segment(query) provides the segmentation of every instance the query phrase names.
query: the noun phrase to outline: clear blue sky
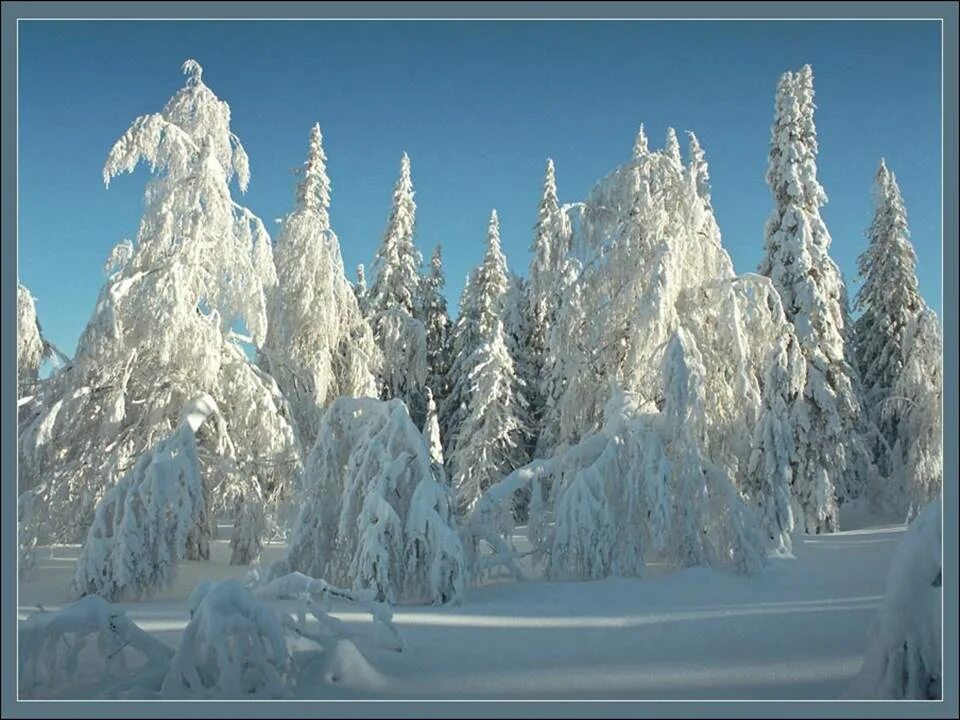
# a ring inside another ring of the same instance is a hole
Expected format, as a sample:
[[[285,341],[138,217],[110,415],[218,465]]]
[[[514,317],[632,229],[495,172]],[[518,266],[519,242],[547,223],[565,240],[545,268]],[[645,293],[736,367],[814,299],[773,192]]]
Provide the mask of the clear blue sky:
[[[555,158],[561,201],[581,200],[600,177],[629,158],[636,128],[643,121],[654,145],[660,146],[667,126],[696,131],[710,162],[713,202],[725,242],[739,272],[754,271],[762,253],[763,227],[772,205],[764,179],[775,86],[780,73],[809,62],[814,68],[820,148],[820,178],[831,201],[822,211],[833,238],[832,252],[853,291],[857,255],[865,248],[864,231],[871,219],[871,183],[881,155],[897,174],[908,207],[922,294],[941,312],[941,151],[940,26],[932,22],[21,22],[19,56],[19,272],[36,297],[44,332],[71,354],[104,280],[100,270],[110,248],[123,237],[136,237],[146,175],[144,169],[104,187],[100,173],[109,148],[137,115],[158,111],[183,82],[180,63],[193,57],[204,66],[204,81],[232,107],[232,125],[251,158],[252,182],[242,202],[263,218],[271,232],[291,206],[295,179],[289,170],[303,162],[310,125],[321,123],[333,189],[331,214],[351,280],[357,263],[370,263],[385,226],[401,151],[410,153],[418,208],[418,244],[426,257],[441,242],[447,261],[448,296],[454,306],[466,274],[481,257],[490,208],[499,209],[504,247],[511,267],[525,272],[546,157]]]

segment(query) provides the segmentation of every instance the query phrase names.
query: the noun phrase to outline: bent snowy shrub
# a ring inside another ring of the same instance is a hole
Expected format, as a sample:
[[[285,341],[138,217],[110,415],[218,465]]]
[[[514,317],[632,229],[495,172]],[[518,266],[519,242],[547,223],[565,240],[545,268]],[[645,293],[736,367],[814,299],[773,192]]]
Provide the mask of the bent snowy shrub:
[[[339,398],[328,408],[306,467],[304,505],[295,526],[286,559],[289,569],[358,589],[373,589],[380,600],[442,603],[455,600],[462,594],[466,573],[463,547],[453,526],[452,497],[422,435],[399,400],[384,402],[371,399]]]
[[[88,596],[56,612],[37,612],[19,624],[19,666],[20,694],[25,697],[36,697],[53,688],[62,688],[70,683],[115,678],[132,671],[141,676],[166,665],[173,653],[170,648],[138,627],[120,609],[98,596]],[[96,638],[95,650],[90,652],[91,638]]]
[[[109,490],[96,508],[94,520],[80,554],[71,584],[71,592],[76,596],[96,594],[112,600],[128,595],[140,596],[174,581],[177,562],[185,556],[190,535],[206,522],[203,482],[198,458],[195,434],[209,415],[219,411],[211,397],[203,395],[186,405],[180,426],[172,436],[161,441],[141,456],[134,466],[118,484]]]
[[[231,580],[216,584],[206,581],[195,589],[189,601],[191,618],[161,688],[163,697],[253,697],[278,698],[287,695],[286,680],[291,666],[281,619],[269,608],[255,599],[251,591],[238,582]]]

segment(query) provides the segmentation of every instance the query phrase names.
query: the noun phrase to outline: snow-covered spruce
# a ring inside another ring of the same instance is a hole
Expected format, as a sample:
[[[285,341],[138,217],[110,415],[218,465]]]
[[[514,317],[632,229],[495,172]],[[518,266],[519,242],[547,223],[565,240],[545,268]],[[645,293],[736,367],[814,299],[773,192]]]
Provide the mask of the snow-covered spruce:
[[[548,158],[545,172],[543,194],[539,205],[533,240],[530,248],[531,256],[527,289],[527,321],[529,329],[524,338],[522,365],[532,430],[532,449],[536,448],[539,441],[537,435],[546,411],[547,400],[554,391],[555,378],[544,379],[550,333],[557,320],[562,293],[561,275],[565,263],[572,230],[570,220],[559,203],[553,160]]]
[[[357,281],[352,285],[361,315],[366,319],[369,315],[369,289],[367,284],[365,268],[363,263],[357,264],[356,273]]]
[[[827,197],[817,178],[816,156],[818,149],[813,116],[813,78],[809,64],[796,73],[785,72],[778,85],[767,178],[774,195],[775,209],[766,226],[765,252],[759,272],[771,278],[780,295],[787,318],[793,323],[807,366],[803,393],[804,403],[796,425],[795,512],[798,526],[807,533],[830,531],[838,529],[838,501],[861,494],[867,487],[871,462],[860,434],[862,423],[857,374],[848,362],[850,329],[845,324],[845,288],[839,270],[829,255],[830,235],[819,213]]]
[[[940,700],[943,696],[941,615],[943,602],[941,545],[942,539],[942,499],[938,497],[924,508],[909,526],[894,556],[887,578],[885,595],[870,631],[871,641],[861,670],[845,694],[846,699]]]
[[[17,293],[17,393],[18,399],[29,392],[38,379],[40,367],[45,355],[45,347],[36,313],[34,298],[25,286],[18,284]]]
[[[460,429],[450,462],[453,483],[458,495],[460,507],[468,510],[484,491],[513,469],[525,463],[524,427],[519,417],[514,364],[507,348],[502,325],[497,321],[490,332],[468,359],[470,370],[470,389],[468,413]]]
[[[260,220],[232,200],[229,185],[235,178],[242,192],[249,181],[248,157],[229,127],[230,109],[202,82],[200,65],[191,60],[184,64],[187,82],[159,113],[139,117],[112,148],[104,168],[105,182],[145,161],[153,173],[146,190],[144,213],[133,249],[126,243],[111,256],[110,274],[70,366],[53,377],[45,389],[42,408],[20,426],[20,491],[33,493],[44,513],[39,541],[80,542],[87,534],[97,502],[134,464],[137,457],[174,431],[184,402],[204,391],[216,399],[227,435],[208,438],[206,425],[198,434],[198,455],[204,479],[208,519],[222,498],[254,481],[260,493],[235,492],[231,495],[254,503],[261,495],[271,504],[299,469],[299,451],[275,382],[248,361],[232,329],[244,325],[256,345],[263,341],[266,327],[266,291],[276,282],[269,237]],[[194,546],[202,557],[207,543],[202,536]]]
[[[285,563],[290,570],[321,578],[335,584],[374,591],[380,600],[442,603],[457,600],[462,594],[466,578],[464,551],[454,525],[453,499],[440,466],[434,463],[421,431],[413,424],[402,401],[340,398],[327,407],[317,441],[307,461],[302,511],[293,531]]]
[[[174,652],[169,647],[134,624],[122,610],[96,595],[90,595],[68,605],[58,612],[39,611],[20,622],[18,627],[19,679],[20,696],[27,698],[41,697],[71,684],[112,679],[116,681],[153,677],[164,671]],[[86,651],[90,646],[91,637],[96,639],[96,662]]]
[[[451,357],[450,338],[451,324],[446,299],[443,293],[445,282],[441,246],[437,244],[431,257],[429,270],[422,281],[423,319],[426,329],[427,365],[426,387],[432,392],[434,402],[441,403],[448,391],[447,386]]]
[[[405,152],[401,160],[400,174],[394,189],[391,212],[383,240],[377,251],[374,264],[376,278],[369,292],[370,318],[376,342],[383,355],[379,376],[381,399],[399,398],[404,401],[414,419],[422,424],[425,414],[425,405],[422,394],[427,375],[426,329],[423,320],[422,282],[420,273],[422,258],[414,243],[416,209],[409,157]]]
[[[195,435],[207,418],[219,412],[212,398],[204,395],[197,398],[185,407],[180,425],[175,433],[143,454],[126,476],[108,491],[97,507],[92,525],[79,555],[71,585],[71,593],[76,597],[95,594],[110,600],[141,597],[170,584],[175,578],[177,563],[185,557],[190,540],[206,522],[206,506]]]
[[[900,496],[900,506],[909,521],[918,511],[940,495],[943,483],[943,349],[940,323],[933,311],[925,307],[909,324],[905,331],[905,344],[907,348],[904,365],[885,405],[888,412],[896,412],[898,416],[898,437],[892,449],[891,480],[894,489]]]
[[[530,455],[536,447],[538,422],[533,416],[530,402],[531,388],[536,395],[536,387],[539,382],[539,372],[533,360],[531,349],[531,339],[533,331],[530,301],[527,281],[517,274],[511,271],[508,278],[508,290],[503,302],[502,323],[508,351],[513,361],[515,378],[514,389],[516,418],[520,425],[522,446],[526,455]]]
[[[911,515],[939,494],[942,456],[939,438],[942,345],[939,338],[938,321],[919,295],[915,255],[910,239],[904,202],[894,174],[881,162],[874,184],[875,216],[868,231],[869,247],[859,258],[859,268],[863,283],[857,297],[857,306],[863,311],[856,323],[856,360],[863,379],[865,403],[878,434],[872,444],[879,468],[884,476],[883,486],[873,489],[871,494],[878,503],[898,512]]]
[[[281,280],[272,296],[270,319],[266,339],[260,353],[260,363],[276,380],[290,407],[303,448],[313,447],[323,408],[337,396],[373,396],[376,392],[374,373],[378,356],[371,332],[361,313],[356,295],[345,275],[339,244],[329,220],[330,188],[319,125],[311,129],[308,156],[302,169],[293,211],[284,218],[275,251],[277,274]]]
[[[526,461],[526,428],[524,421],[526,402],[520,392],[522,381],[518,378],[502,320],[509,284],[505,257],[500,248],[498,215],[492,211],[484,260],[474,271],[455,334],[456,359],[452,367],[453,378],[447,407],[456,402],[462,421],[451,431],[455,438],[447,441],[451,449],[446,455],[461,509],[469,509],[485,489]]]

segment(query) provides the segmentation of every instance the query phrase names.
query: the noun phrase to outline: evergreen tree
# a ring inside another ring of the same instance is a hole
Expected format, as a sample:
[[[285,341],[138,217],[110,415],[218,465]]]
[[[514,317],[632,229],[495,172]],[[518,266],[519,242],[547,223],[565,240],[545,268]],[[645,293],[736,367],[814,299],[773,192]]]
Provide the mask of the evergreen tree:
[[[319,124],[311,129],[308,155],[297,190],[294,209],[283,221],[275,252],[278,275],[282,280],[274,293],[266,342],[261,352],[261,363],[276,380],[289,405],[304,448],[313,447],[323,408],[337,396],[372,396],[375,392],[374,375],[376,350],[369,327],[361,315],[355,295],[345,275],[338,241],[329,221],[330,186]]]
[[[678,170],[683,167],[679,143],[676,132],[673,127],[668,127],[667,131],[666,140],[664,151],[666,158],[670,160]]]
[[[457,491],[461,508],[470,509],[483,492],[526,461],[522,424],[519,419],[520,407],[515,394],[516,380],[514,364],[507,347],[502,324],[497,318],[493,326],[469,359],[470,367],[468,413],[458,434],[451,459],[454,486]]]
[[[383,355],[379,381],[381,399],[399,398],[403,400],[417,425],[422,425],[425,411],[423,389],[427,373],[426,329],[423,322],[420,269],[423,259],[414,244],[415,214],[416,210],[409,158],[405,152],[401,160],[400,175],[394,188],[392,208],[384,238],[375,257],[376,280],[370,290],[371,322],[376,342]]]
[[[437,245],[433,252],[428,273],[423,280],[423,308],[427,345],[427,375],[426,386],[430,389],[433,399],[442,401],[447,393],[447,385],[450,362],[450,335],[451,321],[448,313],[447,302],[443,294],[445,282],[443,270],[441,246]]]
[[[509,288],[506,260],[500,248],[499,223],[497,215],[493,210],[488,230],[487,251],[483,261],[474,271],[466,290],[455,334],[456,359],[451,369],[452,379],[448,406],[456,423],[445,442],[453,451],[447,453],[454,485],[459,494],[462,508],[470,507],[484,490],[525,461],[524,428],[521,417],[524,410],[522,397],[516,395],[519,383],[503,325],[504,304]]]
[[[797,429],[797,466],[794,473],[797,522],[807,532],[835,531],[838,527],[838,499],[858,494],[864,483],[862,445],[858,436],[861,408],[856,392],[857,376],[847,361],[843,282],[839,270],[828,254],[831,238],[819,212],[827,197],[816,176],[817,139],[813,119],[812,71],[808,65],[797,73],[784,73],[778,86],[767,178],[777,205],[766,227],[765,253],[759,272],[771,278],[781,296],[786,318],[793,323],[807,365],[803,396],[803,410]]]
[[[897,439],[891,450],[890,475],[891,486],[887,493],[891,504],[911,519],[926,505],[935,501],[942,492],[943,476],[943,443],[942,410],[943,400],[942,335],[938,318],[929,308],[925,308],[908,324],[904,334],[906,353],[903,367],[884,406],[885,412],[897,418]]]
[[[531,450],[537,446],[543,419],[546,412],[547,398],[557,380],[545,373],[547,349],[551,327],[557,322],[561,295],[560,281],[571,231],[570,224],[559,202],[553,161],[548,159],[545,174],[543,192],[532,242],[525,315],[529,329],[525,338],[522,374],[525,381],[531,430]]]
[[[648,139],[642,122],[635,138],[633,150],[633,160],[638,161],[649,153],[649,148]]]
[[[871,410],[872,419],[880,435],[874,443],[875,456],[882,474],[890,474],[892,459],[889,455],[898,438],[899,410],[896,403],[888,403],[893,388],[904,370],[908,348],[905,344],[907,328],[923,309],[924,304],[919,294],[916,272],[916,258],[910,240],[906,211],[901,193],[895,177],[882,160],[874,182],[875,215],[867,234],[870,241],[869,248],[858,258],[862,285],[855,302],[862,313],[855,325],[855,348],[857,365],[863,381],[865,406]]]
[[[369,289],[367,283],[364,263],[359,263],[356,269],[357,280],[353,287],[354,292],[361,314],[366,319],[369,315]]]
[[[445,458],[450,462],[460,429],[468,413],[472,382],[470,378],[473,368],[473,355],[483,342],[491,337],[494,324],[502,321],[503,304],[509,287],[506,259],[500,248],[499,222],[495,209],[491,215],[488,229],[486,253],[481,264],[474,268],[468,277],[461,295],[459,316],[453,328],[451,340],[452,360],[448,377],[448,394],[440,406],[440,422]]]

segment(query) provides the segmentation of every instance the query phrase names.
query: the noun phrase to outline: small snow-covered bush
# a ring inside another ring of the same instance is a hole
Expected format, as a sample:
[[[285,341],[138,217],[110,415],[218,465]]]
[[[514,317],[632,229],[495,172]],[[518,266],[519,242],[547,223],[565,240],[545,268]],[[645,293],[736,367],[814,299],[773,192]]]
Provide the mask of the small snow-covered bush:
[[[71,584],[71,592],[77,597],[95,593],[112,600],[129,595],[140,596],[174,581],[177,562],[185,556],[190,535],[206,520],[203,482],[198,458],[195,434],[209,415],[218,412],[215,402],[208,395],[202,395],[185,406],[182,422],[175,433],[142,455],[123,479],[106,494],[96,509],[94,520],[80,554]]]
[[[911,699],[940,699],[942,695],[942,676],[941,611],[943,601],[941,540],[942,526],[942,502],[939,498],[924,509],[910,525],[894,556],[887,579],[886,593],[872,625],[870,634],[873,639],[860,672],[846,693],[846,698]]]
[[[163,667],[174,653],[170,648],[138,627],[117,607],[98,596],[92,595],[81,599],[56,612],[37,612],[19,624],[19,648],[20,694],[25,697],[36,697],[53,688],[61,689],[70,682],[117,677],[132,671],[142,675]],[[89,649],[91,637],[96,638],[96,662],[84,651]]]
[[[229,580],[215,584],[207,580],[195,589],[189,600],[191,618],[162,685],[161,694],[165,697],[251,697],[278,698],[287,695],[286,682],[290,668],[290,658],[281,620],[271,609],[256,600],[250,590],[237,581]]]
[[[328,409],[306,467],[304,504],[293,532],[286,560],[288,568],[356,589],[373,589],[379,599],[391,602],[402,600],[442,603],[457,599],[462,593],[466,571],[463,547],[454,529],[453,500],[438,464],[434,463],[424,439],[399,399],[386,402],[371,399],[338,398]]]

